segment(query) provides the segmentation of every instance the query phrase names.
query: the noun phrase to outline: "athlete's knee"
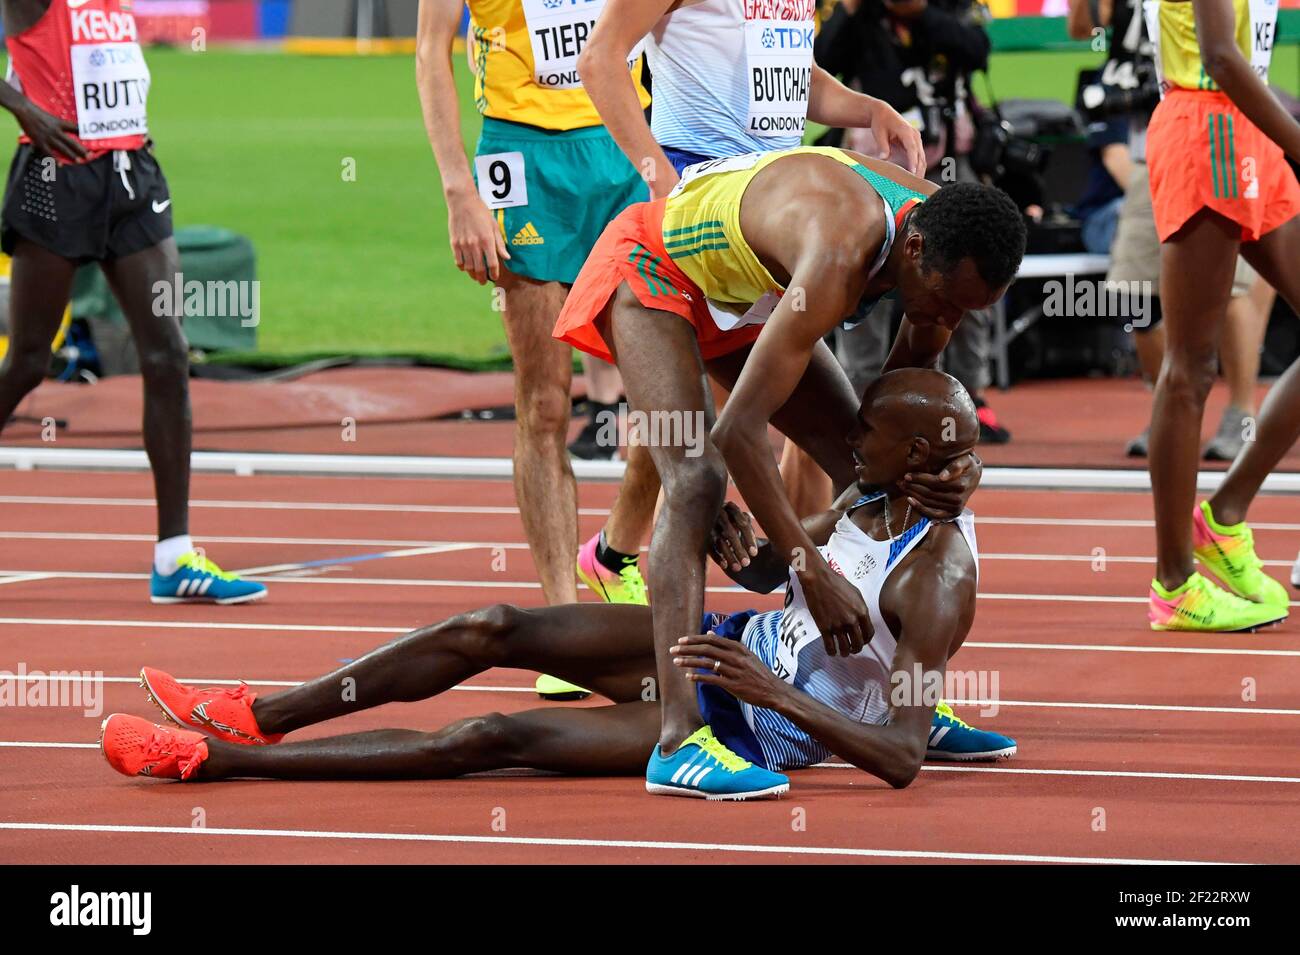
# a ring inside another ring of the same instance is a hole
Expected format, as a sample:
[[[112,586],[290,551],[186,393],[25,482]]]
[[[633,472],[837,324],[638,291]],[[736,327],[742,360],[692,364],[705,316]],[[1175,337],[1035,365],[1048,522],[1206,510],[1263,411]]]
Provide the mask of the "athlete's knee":
[[[453,770],[480,767],[484,759],[505,760],[515,752],[518,746],[518,737],[510,718],[500,713],[490,713],[463,720],[448,732],[430,735],[427,739],[428,757],[442,767],[450,766]]]
[[[1171,348],[1166,356],[1162,377],[1165,386],[1176,394],[1202,401],[1208,396],[1218,372],[1218,349],[1210,345],[1204,346],[1185,346],[1176,350]]]
[[[179,383],[187,381],[189,370],[189,361],[185,339],[181,336],[166,336],[164,340],[154,343],[137,345],[141,376],[149,383]]]
[[[563,382],[545,380],[541,381],[533,380],[529,387],[521,389],[516,401],[516,414],[520,428],[535,434],[565,433],[572,417],[572,403],[568,389]]]
[[[526,612],[508,604],[499,604],[452,618],[440,629],[439,640],[444,647],[448,646],[470,663],[486,667],[508,665],[511,653],[511,640],[521,625]]]
[[[704,452],[696,456],[684,456],[671,467],[663,482],[666,504],[685,519],[707,522],[705,526],[710,526],[725,497],[727,482],[727,473],[722,457],[711,445],[707,445]]]
[[[34,390],[43,380],[48,369],[51,354],[47,346],[33,349],[11,350],[8,355],[3,368],[3,376],[24,393]]]

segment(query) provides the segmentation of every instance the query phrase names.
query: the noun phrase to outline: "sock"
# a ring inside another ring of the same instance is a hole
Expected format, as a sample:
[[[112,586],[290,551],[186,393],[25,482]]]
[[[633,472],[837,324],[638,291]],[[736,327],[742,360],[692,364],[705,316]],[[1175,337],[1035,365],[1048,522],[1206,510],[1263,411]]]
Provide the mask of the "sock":
[[[636,563],[638,559],[638,554],[626,554],[615,550],[608,546],[604,529],[602,529],[599,536],[595,556],[597,561],[607,569],[615,573],[622,571],[625,567]]]
[[[189,534],[172,537],[155,543],[154,562],[155,569],[160,575],[168,576],[176,572],[179,566],[177,562],[179,557],[194,550],[193,542]]]

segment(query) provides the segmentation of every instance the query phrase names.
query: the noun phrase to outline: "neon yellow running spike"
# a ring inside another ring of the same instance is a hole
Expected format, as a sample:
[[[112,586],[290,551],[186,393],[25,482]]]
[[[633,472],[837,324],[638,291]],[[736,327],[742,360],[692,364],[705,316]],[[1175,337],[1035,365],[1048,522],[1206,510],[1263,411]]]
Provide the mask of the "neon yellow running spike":
[[[716,738],[710,726],[705,725],[683,741],[680,748],[693,744],[697,745],[708,754],[714,758],[726,769],[732,772],[738,772],[751,768],[753,764],[737,754]]]
[[[236,575],[222,570],[202,553],[198,551],[190,551],[177,558],[178,567],[192,570],[198,573],[206,573],[224,581],[232,581],[238,579]]]
[[[1244,522],[1234,525],[1221,525],[1215,521],[1209,502],[1203,501],[1194,513],[1193,538],[1195,557],[1222,582],[1225,587],[1237,596],[1253,602],[1287,607],[1290,599],[1284,586],[1263,572],[1262,562],[1255,552],[1252,529]]]
[[[591,695],[591,691],[553,676],[543,674],[538,676],[535,685],[535,689],[538,695],[545,699],[559,701],[576,700],[583,699]]]
[[[954,722],[959,726],[966,729],[974,729],[970,725],[960,718],[956,716],[950,704],[944,700],[940,700],[936,706],[935,715],[948,718]]]
[[[1285,606],[1255,603],[1230,593],[1194,572],[1183,585],[1174,591],[1167,591],[1153,579],[1149,599],[1149,620],[1151,629],[1159,631],[1232,632],[1251,630],[1285,619],[1288,614]]]
[[[580,549],[577,560],[577,574],[584,584],[605,603],[648,605],[648,594],[646,584],[635,561],[630,562],[617,572],[606,567],[595,558],[600,534],[592,538]]]

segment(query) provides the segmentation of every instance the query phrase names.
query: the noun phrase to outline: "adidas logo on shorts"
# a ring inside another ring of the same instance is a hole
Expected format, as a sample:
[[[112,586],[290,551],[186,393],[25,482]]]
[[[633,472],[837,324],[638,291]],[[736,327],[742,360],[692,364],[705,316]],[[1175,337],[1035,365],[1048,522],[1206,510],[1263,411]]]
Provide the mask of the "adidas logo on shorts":
[[[515,235],[511,241],[511,245],[519,246],[522,245],[539,245],[544,244],[545,240],[539,233],[531,221],[528,221]]]

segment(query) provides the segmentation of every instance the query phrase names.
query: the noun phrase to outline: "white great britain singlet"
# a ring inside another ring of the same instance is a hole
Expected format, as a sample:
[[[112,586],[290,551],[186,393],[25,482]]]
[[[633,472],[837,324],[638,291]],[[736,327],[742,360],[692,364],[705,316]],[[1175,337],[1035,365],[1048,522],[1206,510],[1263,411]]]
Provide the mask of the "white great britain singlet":
[[[646,54],[653,78],[652,133],[661,145],[713,157],[791,148],[800,144],[804,130],[813,62],[815,0],[685,0],[681,6],[661,19],[646,38]]]
[[[893,541],[877,541],[858,528],[849,517],[854,509],[879,498],[875,495],[861,499],[840,518],[828,543],[819,550],[833,570],[847,578],[861,593],[872,620],[874,637],[861,651],[850,657],[828,656],[795,574],[791,572],[783,610],[754,615],[740,638],[779,678],[856,722],[879,725],[887,722],[897,635],[890,630],[880,611],[880,594],[889,576],[902,559],[926,537],[933,524],[923,517]],[[830,758],[832,752],[782,715],[741,702],[742,714],[758,740],[768,767],[775,770],[806,767]],[[973,512],[966,508],[955,523],[969,547],[978,573],[978,553]]]

